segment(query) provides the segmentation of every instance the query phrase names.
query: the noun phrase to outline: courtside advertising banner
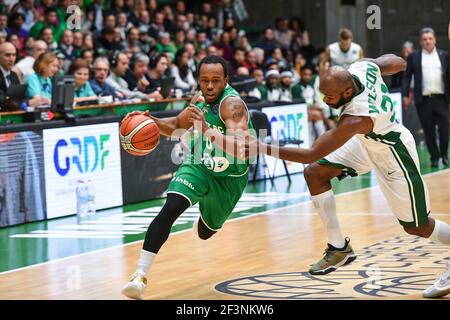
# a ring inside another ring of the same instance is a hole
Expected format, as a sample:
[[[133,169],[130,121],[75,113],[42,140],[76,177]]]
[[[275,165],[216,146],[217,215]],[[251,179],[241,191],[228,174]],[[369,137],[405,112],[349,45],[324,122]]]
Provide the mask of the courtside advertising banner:
[[[307,108],[307,104],[293,104],[291,105],[287,105],[262,108],[262,112],[266,114],[271,124],[272,138],[275,141],[284,141],[288,142],[285,146],[288,147],[299,147],[297,144],[292,144],[288,141],[298,140],[302,140],[300,147],[305,148],[310,147],[309,138]],[[282,161],[282,160],[267,156],[265,156],[269,171],[272,176],[280,176],[286,174]],[[297,173],[303,171],[303,164],[286,161],[287,167],[289,173]],[[258,170],[263,174],[264,170]]]
[[[121,167],[119,132],[119,123],[113,123],[103,124],[43,130],[43,135],[45,166],[45,174],[47,218],[53,218],[77,213],[77,198],[76,189],[81,180],[86,183],[89,181],[94,185],[95,209],[102,209],[123,205],[122,192]]]

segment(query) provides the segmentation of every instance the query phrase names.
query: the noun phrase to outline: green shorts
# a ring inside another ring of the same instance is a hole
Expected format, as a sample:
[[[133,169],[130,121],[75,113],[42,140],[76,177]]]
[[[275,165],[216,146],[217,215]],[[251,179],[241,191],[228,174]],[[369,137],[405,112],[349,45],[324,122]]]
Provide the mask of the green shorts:
[[[181,195],[188,199],[191,205],[199,203],[201,218],[208,228],[214,231],[219,230],[223,225],[232,212],[238,201],[241,197],[248,181],[247,173],[240,177],[222,177],[211,175],[207,171],[202,165],[182,164],[177,171],[168,188],[167,193],[173,193]]]

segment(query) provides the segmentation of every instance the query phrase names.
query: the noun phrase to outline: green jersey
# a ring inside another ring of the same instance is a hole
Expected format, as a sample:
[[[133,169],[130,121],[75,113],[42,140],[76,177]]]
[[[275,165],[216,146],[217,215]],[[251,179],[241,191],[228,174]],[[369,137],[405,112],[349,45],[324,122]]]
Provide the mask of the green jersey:
[[[207,138],[195,131],[191,141],[191,154],[186,158],[185,162],[203,166],[211,174],[217,176],[228,176],[233,177],[242,176],[247,173],[249,161],[238,159],[226,153],[220,148],[215,145]],[[220,115],[220,109],[223,101],[230,96],[239,97],[239,94],[228,84],[222,94],[213,104],[207,104],[203,96],[194,104],[204,112],[206,122],[210,128],[215,129],[225,135],[227,134],[227,129],[225,124]],[[249,114],[248,119],[248,124],[249,130],[253,128]]]

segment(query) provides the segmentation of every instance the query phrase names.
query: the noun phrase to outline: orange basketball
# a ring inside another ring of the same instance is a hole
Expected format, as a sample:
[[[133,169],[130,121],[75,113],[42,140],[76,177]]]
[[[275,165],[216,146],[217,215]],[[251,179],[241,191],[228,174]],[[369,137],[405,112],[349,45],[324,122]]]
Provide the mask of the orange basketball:
[[[159,143],[160,139],[160,133],[157,124],[149,117],[141,114],[137,114],[129,117],[120,124],[120,139],[122,147],[130,154],[138,156],[143,156],[148,154],[154,150]]]

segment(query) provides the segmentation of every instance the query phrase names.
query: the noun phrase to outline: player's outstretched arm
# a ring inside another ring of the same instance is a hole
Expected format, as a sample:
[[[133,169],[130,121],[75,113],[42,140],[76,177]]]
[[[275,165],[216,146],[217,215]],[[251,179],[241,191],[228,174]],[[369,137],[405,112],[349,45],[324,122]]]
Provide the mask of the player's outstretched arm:
[[[380,69],[383,76],[388,75],[392,75],[402,71],[405,71],[406,67],[406,61],[402,58],[393,54],[386,54],[375,59],[371,59],[367,58],[359,60],[361,61],[370,61],[378,65]]]
[[[362,117],[343,115],[339,121],[336,127],[320,136],[315,142],[310,149],[298,148],[277,147],[277,146],[261,144],[259,146],[259,152],[262,153],[285,160],[303,163],[312,163],[317,161],[336,150],[343,145],[356,134],[366,134],[372,131],[373,127],[373,121],[368,117]]]
[[[220,113],[221,117],[225,124],[227,129],[227,134],[225,135],[216,129],[209,128],[205,122],[203,112],[196,108],[192,110],[191,119],[192,123],[213,143],[225,152],[230,155],[240,159],[245,159],[249,156],[245,152],[249,150],[245,148],[245,140],[248,142],[251,137],[248,130],[248,114],[247,109],[243,101],[238,97],[229,97],[223,101]]]

